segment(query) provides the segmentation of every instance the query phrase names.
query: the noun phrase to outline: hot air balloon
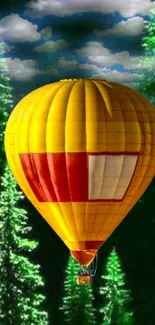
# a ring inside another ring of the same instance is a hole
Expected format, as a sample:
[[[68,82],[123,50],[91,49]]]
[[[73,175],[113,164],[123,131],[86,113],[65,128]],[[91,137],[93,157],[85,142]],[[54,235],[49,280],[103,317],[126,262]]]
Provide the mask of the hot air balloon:
[[[12,172],[17,182],[27,197],[67,246],[76,260],[86,270],[79,272],[77,283],[91,283],[91,272],[89,267],[97,255],[98,250],[129,212],[147,188],[155,174],[155,111],[150,103],[138,92],[124,85],[100,79],[66,79],[40,87],[33,91],[20,101],[10,115],[6,128],[5,137],[6,156]]]

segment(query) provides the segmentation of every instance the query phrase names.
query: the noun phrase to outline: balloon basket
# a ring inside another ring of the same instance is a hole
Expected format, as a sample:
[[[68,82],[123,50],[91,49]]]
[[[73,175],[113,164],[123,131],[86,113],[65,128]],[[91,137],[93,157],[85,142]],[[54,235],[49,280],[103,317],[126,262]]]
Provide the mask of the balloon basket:
[[[77,284],[80,285],[88,285],[92,284],[92,276],[90,275],[78,275],[77,278]]]

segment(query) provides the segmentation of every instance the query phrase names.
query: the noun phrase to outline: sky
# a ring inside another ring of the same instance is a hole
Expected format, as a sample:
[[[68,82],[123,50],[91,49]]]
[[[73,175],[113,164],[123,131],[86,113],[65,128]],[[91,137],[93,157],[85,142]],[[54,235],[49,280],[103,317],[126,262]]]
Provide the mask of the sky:
[[[48,83],[54,82],[66,78],[102,78],[131,86],[132,87],[134,83],[139,77],[142,72],[139,61],[144,55],[143,49],[141,45],[141,40],[145,33],[145,21],[150,20],[148,15],[153,3],[151,0],[103,0],[105,1],[97,0],[44,0],[20,2],[16,0],[16,5],[11,7],[7,6],[1,10],[0,19],[0,39],[1,43],[4,47],[5,53],[0,58],[0,73],[7,67],[9,76],[12,82],[14,89],[15,102],[17,102],[29,92]]]

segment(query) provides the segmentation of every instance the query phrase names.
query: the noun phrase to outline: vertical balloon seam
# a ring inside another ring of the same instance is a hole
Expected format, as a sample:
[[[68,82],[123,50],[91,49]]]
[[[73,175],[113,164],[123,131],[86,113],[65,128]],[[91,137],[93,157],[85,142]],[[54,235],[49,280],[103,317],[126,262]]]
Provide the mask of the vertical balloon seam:
[[[101,91],[99,87],[97,87],[96,83],[95,83],[97,91],[99,95],[102,99],[103,102],[103,97]],[[104,176],[104,172],[106,164],[107,155],[105,153],[105,162],[103,170],[103,175],[101,176],[103,177]],[[102,178],[102,182],[101,185],[100,196],[98,197],[101,197],[101,193],[103,185],[104,179]],[[102,87],[106,88],[104,87],[108,85],[105,83],[103,83]],[[107,107],[106,102],[105,104],[106,109]],[[97,213],[98,211],[98,209],[99,205],[97,208]],[[104,108],[103,109],[104,111]],[[98,121],[99,123],[99,120]]]
[[[142,132],[141,129],[141,127],[138,115],[135,107],[133,102],[130,99],[130,91],[128,92],[127,90],[127,92],[125,91],[129,88],[128,87],[124,87],[122,84],[121,87],[122,85],[121,90],[118,86],[119,85],[115,83],[115,85],[117,89],[119,88],[120,92],[123,93],[123,94],[128,100],[132,106],[136,115],[138,124],[139,124],[140,132]],[[139,153],[138,155],[136,164],[132,178],[130,182],[131,185],[134,176],[136,172],[136,170],[140,157],[140,151],[139,149]],[[129,188],[129,186],[125,194],[126,195]],[[135,192],[137,192],[138,187],[137,189],[136,187]],[[126,216],[125,214],[124,218]],[[126,136],[126,131],[125,134]],[[138,100],[139,102],[139,99]],[[133,195],[132,196],[133,198]],[[129,206],[129,203],[128,204]]]
[[[102,84],[98,81],[100,80],[93,80],[93,82],[95,85],[97,90],[102,98],[103,101],[105,105],[105,109],[107,109],[107,102],[106,104],[105,99],[102,93],[101,89],[107,90],[106,89],[106,85],[104,84]],[[106,215],[108,215],[108,211],[110,207],[110,202],[112,202],[112,200],[110,200],[108,204],[108,208],[104,217],[104,219],[101,225],[103,226],[105,221]],[[98,209],[99,207],[99,202],[97,205],[96,216],[97,216]],[[95,220],[94,219],[94,223],[93,225],[95,224]],[[102,183],[103,185],[103,181],[102,179]],[[103,109],[104,111],[104,108]],[[107,142],[106,143],[107,145]],[[103,171],[104,173],[104,170]],[[110,221],[111,223],[111,220]]]
[[[47,146],[47,126],[50,113],[52,109],[52,105],[53,101],[55,98],[57,94],[61,89],[63,86],[63,84],[60,84],[60,87],[56,88],[55,92],[52,96],[52,98],[49,104],[48,112],[46,116],[46,120],[45,135],[45,154],[47,165],[49,175],[49,179],[50,183],[51,184],[55,194],[55,196],[57,200],[57,202],[59,201],[55,189],[51,176],[50,169],[49,165],[50,155],[48,157]],[[59,83],[58,84],[59,86]],[[52,157],[51,158],[52,160]],[[61,208],[60,209],[61,211]],[[52,213],[53,215],[53,212]]]
[[[117,101],[119,106],[119,111],[121,112],[122,116],[122,120],[124,124],[125,125],[124,121],[123,110],[121,108],[120,101]],[[105,228],[105,232],[106,232],[108,228],[111,223],[112,219],[113,220],[111,217]],[[125,135],[124,142],[124,150],[123,150],[125,153],[126,140],[126,136],[125,127],[124,125],[124,131]],[[115,210],[115,214],[116,214],[120,207],[118,204],[116,211]],[[111,231],[109,235],[108,238],[111,234]],[[115,227],[113,231],[117,228]],[[122,163],[122,167],[123,169],[123,165]],[[123,201],[125,198],[124,196]],[[123,159],[124,161],[124,158]],[[122,170],[121,171],[122,173]],[[121,173],[120,174],[121,176]],[[128,188],[127,189],[128,191]],[[112,200],[111,201],[112,203]]]
[[[144,124],[145,121],[143,117],[142,116],[141,111],[140,114],[142,118],[142,122],[139,121],[137,113],[133,102],[130,100],[135,110],[137,117],[140,127],[140,129],[144,137],[143,150],[142,154],[144,159],[144,152],[146,145],[146,136],[145,132],[146,133],[144,129]],[[143,179],[147,176],[145,176],[148,170],[151,158],[151,149],[150,147],[149,160],[148,166],[141,180],[141,182],[138,187],[140,188],[140,187],[143,182]],[[147,108],[145,107],[143,102],[140,98],[140,96],[135,96],[137,95],[134,91],[134,93],[136,100],[138,100],[143,107],[145,112],[147,112]],[[143,128],[141,128],[141,124],[139,123],[142,123],[143,124]],[[148,113],[149,122],[151,122],[150,119],[149,115]],[[144,190],[142,194],[143,196],[143,194],[145,190]],[[129,92],[130,93],[131,93],[130,89]],[[150,124],[151,126],[151,123]]]
[[[47,126],[50,113],[52,109],[52,103],[54,99],[63,86],[63,84],[60,84],[60,87],[56,88],[55,92],[52,96],[52,98],[49,105],[48,112],[46,116],[46,120],[45,135],[45,153],[47,164],[47,166],[49,174],[49,180],[53,188],[55,195],[55,196],[57,199],[56,205],[57,203],[61,212],[61,221],[63,220],[63,222],[58,222],[60,221],[57,219],[57,215],[53,213],[52,207],[50,203],[49,206],[49,207],[51,211],[52,216],[56,221],[57,225],[59,223],[60,228],[65,225],[65,227],[68,231],[67,226],[69,226],[64,224],[66,223],[67,225],[67,221],[64,214],[61,206],[59,202],[57,192],[55,191],[55,187],[52,180],[51,176],[50,169],[49,165],[50,155],[48,157],[47,148],[47,136],[46,138],[47,130]],[[52,159],[52,154],[51,156],[51,161]],[[59,83],[58,84],[59,86]],[[61,232],[62,234],[62,231]]]
[[[144,151],[147,144],[146,141],[146,133],[148,132],[145,132],[144,125],[145,120],[144,119],[140,111],[141,118],[142,116],[142,120],[141,124],[142,122],[143,124],[142,132],[144,137],[143,150],[143,159],[144,157]],[[143,179],[147,176],[145,176],[148,171],[150,163],[151,157],[151,144],[150,147],[149,160],[147,168],[144,174],[140,184],[139,183],[139,188],[143,182]],[[144,109],[144,111],[148,113],[148,112],[147,108],[144,105],[144,104],[142,100],[139,100],[140,96],[136,96],[138,94],[134,93],[136,100],[137,98],[139,102],[140,101],[140,102]],[[151,124],[151,123],[150,119],[149,114],[147,114],[148,116],[150,126]],[[142,196],[145,191],[146,190],[144,190],[142,194]],[[139,123],[140,125],[140,121]]]
[[[86,161],[85,159],[86,165],[86,171],[88,174],[88,162],[87,145],[87,138],[86,121],[87,116],[86,105],[86,82],[84,79],[83,83],[84,89],[84,114],[85,122],[84,120],[85,132],[85,147]],[[83,203],[85,204],[84,211],[84,236],[86,242],[87,239],[87,207],[86,209],[87,202]],[[89,179],[88,177],[88,181],[89,183]]]
[[[136,109],[131,101],[128,93],[126,93],[126,87],[124,90],[123,87],[121,87],[121,90],[119,87],[120,92],[123,93],[124,96],[127,100],[128,98],[128,101],[134,109],[135,113],[137,117],[137,121],[139,123],[137,124],[141,124],[139,122],[138,115],[136,111]],[[131,179],[128,187],[125,193],[124,197],[125,199],[125,195],[126,196],[131,184],[135,174],[137,166],[139,161],[139,157],[140,157],[138,153],[138,155],[136,165]],[[122,111],[122,116],[123,114],[123,109]],[[124,120],[124,115],[123,117],[123,122]],[[125,133],[125,138],[126,136],[126,131]],[[140,127],[140,125],[139,125],[139,129]],[[124,218],[126,216],[125,214]],[[118,88],[117,85],[116,87]],[[125,122],[124,125],[125,127]],[[121,105],[120,106],[121,108]],[[126,144],[126,141],[125,142]],[[137,192],[137,189],[136,190]]]
[[[42,186],[37,169],[35,165],[35,163],[33,159],[33,153],[31,153],[31,138],[30,131],[32,127],[32,121],[34,112],[35,114],[36,104],[36,100],[33,101],[34,107],[33,111],[31,111],[31,117],[29,122],[28,133],[28,143],[29,151],[30,163],[34,174],[37,179],[37,182],[43,197],[43,200],[46,201],[47,201],[47,197]]]
[[[98,85],[95,81],[96,87],[98,90],[99,94],[104,102],[105,104],[105,110],[107,110],[107,104],[104,99],[104,97],[101,90],[101,87],[106,90],[106,86],[108,86],[104,83],[100,88],[100,84]],[[112,202],[112,198],[108,203],[108,210],[107,210],[102,223],[101,225],[104,226],[105,219],[108,214],[111,202]],[[101,189],[102,191],[102,188],[104,180],[104,172],[106,163],[107,155],[106,153],[105,155],[105,162],[103,171],[103,175]],[[98,204],[96,214],[97,214],[99,206]],[[106,142],[106,152],[107,150],[107,140]],[[101,191],[100,194],[101,196]],[[104,108],[103,109],[104,111]],[[110,221],[111,223],[111,220]]]
[[[118,101],[119,109],[122,115],[123,125],[124,123],[124,137],[123,142],[124,140],[124,146],[123,150],[125,153],[126,149],[126,136],[125,127],[124,116],[122,106],[120,105],[120,101]],[[123,160],[121,168],[121,173],[120,171],[119,179],[117,185],[118,187],[118,183],[119,184],[123,169],[124,166],[125,154],[123,156]],[[124,194],[123,200],[124,200],[126,195],[129,188],[127,186],[127,189],[125,195]],[[117,190],[116,188],[114,195],[115,195],[115,194]],[[118,210],[117,208],[116,212]]]
[[[87,116],[86,103],[86,86],[87,80],[82,80],[83,82],[83,88],[84,90],[83,94],[84,112],[84,134],[83,139],[85,146],[84,152],[85,156],[85,167],[87,183],[87,192],[88,190],[89,179],[88,170],[89,172],[88,165],[88,161],[87,144],[87,129],[86,120]],[[84,228],[83,235],[83,240],[85,243],[85,249],[87,249],[86,244],[87,239],[88,241],[87,226],[87,203],[85,198],[84,207],[84,212],[83,219],[84,217],[83,224]],[[87,194],[88,196],[88,191]]]
[[[33,158],[33,151],[32,153],[30,148],[31,146],[31,139],[30,141],[31,137],[30,132],[31,128],[33,128],[33,123],[32,121],[34,113],[35,115],[36,106],[36,102],[37,104],[36,100],[33,100],[32,105],[33,106],[34,104],[34,108],[32,112],[31,110],[31,117],[29,123],[28,134],[28,138],[29,154],[30,162],[32,170],[37,179],[37,182],[40,189],[41,195],[42,196],[44,201],[48,200],[43,187],[40,181],[40,179],[39,174],[35,165],[35,162]]]
[[[70,199],[71,197],[69,184],[69,180],[67,170],[67,155],[66,150],[64,145],[64,157],[65,167],[66,177],[67,181],[68,191],[70,195]],[[72,201],[72,198],[69,203],[72,211],[73,216],[72,221],[73,223],[74,221],[74,224],[76,232],[76,236],[78,239],[78,233],[76,223],[74,212]],[[68,98],[67,103],[68,103],[70,95],[71,92],[76,82],[74,82],[76,81],[72,82],[71,86],[68,92]],[[65,114],[64,129],[64,131],[66,127],[67,113],[67,109],[68,105],[66,104]],[[69,85],[68,81],[67,83],[64,83],[64,87]],[[73,239],[73,234],[71,231],[71,236]],[[66,144],[66,141],[64,141],[64,144]],[[68,238],[65,239],[68,241]],[[65,138],[66,140],[66,137],[64,134]],[[65,132],[64,133],[65,135]],[[60,203],[59,204],[60,206]]]
[[[93,83],[94,83],[97,90],[102,99],[103,103],[104,101],[105,106],[105,110],[107,109],[107,105],[105,101],[104,97],[101,90],[101,87],[106,90],[106,85],[102,83],[102,84],[99,83],[98,85],[97,81],[99,82],[98,80],[94,80]],[[108,212],[110,205],[111,199],[108,204],[108,208],[105,215],[104,214],[104,218],[102,222],[101,226],[103,226],[105,221],[106,216],[108,213]],[[99,202],[97,205],[96,216],[97,216],[98,209],[99,207]],[[105,133],[105,137],[106,137],[106,131]],[[106,142],[105,144],[107,143],[105,138],[105,142]],[[103,181],[102,179],[102,183],[103,185]],[[104,169],[103,172],[104,174]],[[94,222],[95,224],[95,219]],[[99,233],[98,236],[99,238]],[[107,148],[107,146],[105,147]],[[105,150],[107,151],[107,149]],[[104,111],[104,108],[103,109]]]
[[[107,80],[103,80],[103,79],[98,79],[96,81],[98,81],[109,87],[109,88],[113,88],[113,86],[111,85],[111,83],[108,82]],[[94,79],[95,80],[95,79]]]
[[[108,204],[108,210],[106,212],[106,217],[108,214],[109,210],[111,206],[111,201],[112,203],[113,199],[111,199]],[[108,223],[107,224],[107,225],[105,229],[108,229],[108,227],[112,220],[112,218],[108,218],[110,219]],[[105,98],[103,96],[101,90],[100,88],[100,93],[103,99]],[[105,217],[104,216],[104,220],[102,224],[101,225],[103,226],[105,221]],[[109,99],[109,94],[107,91],[107,96]],[[105,155],[105,161],[107,159],[107,155]],[[105,86],[108,86],[106,85],[103,86],[106,88]],[[118,206],[117,210],[119,208]],[[107,109],[107,104],[106,107]],[[112,115],[112,110],[111,113]]]
[[[96,104],[96,108],[98,104],[97,95],[98,92],[100,95],[98,88],[97,89],[96,84],[94,80],[90,80],[90,83],[88,81],[88,90],[89,88],[89,84],[94,83],[92,84],[94,85],[92,85],[94,89],[95,90],[91,92],[94,93],[95,100]],[[95,216],[93,222],[91,235],[89,235],[90,239],[89,238],[90,242],[92,239],[94,228],[96,218],[97,214],[98,207],[100,203],[101,202],[97,201],[95,203],[96,207]],[[89,92],[87,92],[87,95],[86,100],[89,102],[88,100],[89,94]],[[89,152],[88,154],[88,163],[89,161]],[[88,174],[88,179],[89,177],[89,172]],[[91,202],[91,198],[90,201],[88,202]],[[88,106],[89,105],[85,106],[88,107]],[[98,122],[98,119],[97,120]],[[89,182],[89,179],[88,180]]]
[[[86,151],[87,155],[86,160],[87,165],[86,168],[88,174],[89,170],[89,162],[88,158],[89,160],[87,149],[88,136],[87,133],[87,87],[89,84],[89,80],[84,80],[85,90],[85,118],[86,116],[85,120],[85,124],[86,136],[85,140],[86,144]],[[86,202],[85,207],[85,226],[86,224],[85,228],[88,229],[87,224],[88,226],[89,214],[88,215],[89,208],[89,202],[90,201]],[[88,236],[88,231],[86,234],[86,238],[87,240],[89,239]],[[89,181],[89,174],[88,176],[88,183]]]
[[[58,194],[55,189],[55,185],[53,184],[55,194],[57,198],[57,202],[62,213],[62,216],[64,220],[67,224],[68,229],[69,229],[71,239],[72,237],[73,239],[73,234],[70,229],[69,226],[68,220],[62,208],[61,203],[60,201],[59,203]],[[63,87],[64,86],[68,87],[66,86],[68,86],[66,83],[64,84],[65,83],[61,84],[61,86],[57,91],[55,94],[55,95],[52,101],[53,103],[54,98],[56,97]],[[68,92],[68,94],[70,90],[69,88]],[[64,123],[64,128],[65,126],[65,121]],[[74,86],[72,85],[71,85],[72,87],[71,88]],[[68,238],[64,238],[67,239],[68,241]],[[52,107],[52,104],[51,102],[51,104]],[[65,147],[64,150],[65,152]],[[48,163],[49,164],[49,160]],[[49,165],[47,166],[49,167]],[[66,109],[67,111],[67,108]],[[53,109],[51,108],[53,107],[50,108]]]
[[[64,222],[63,223],[59,223],[61,229],[62,224],[64,228],[64,226],[65,222],[67,225],[65,227],[65,228],[68,227],[68,221],[66,220],[66,216],[64,215],[63,210],[61,206],[59,201],[57,191],[56,193],[55,187],[52,180],[50,170],[49,164],[50,156],[49,157],[46,149],[47,147],[47,139],[46,135],[47,129],[47,125],[49,117],[50,112],[52,109],[52,103],[54,100],[54,99],[58,93],[62,88],[64,84],[64,82],[62,85],[61,83],[59,88],[56,88],[54,95],[52,97],[52,102],[50,102],[47,116],[46,117],[45,137],[45,154],[47,163],[48,173],[49,171],[50,182],[54,190],[55,195],[57,199],[57,202],[59,206],[60,212],[61,210],[61,215],[63,219]],[[49,206],[50,210],[51,210],[52,216],[56,221],[56,216],[53,212],[52,210],[52,206],[50,205]],[[71,235],[70,235],[71,237],[73,236]],[[52,155],[51,158],[52,160]],[[57,222],[58,224],[58,219]],[[59,85],[59,83],[57,84]]]
[[[46,117],[45,130],[44,128],[45,134],[45,155],[47,164],[46,166],[48,170],[49,180],[51,184],[55,194],[56,199],[57,197],[57,196],[51,177],[49,165],[49,161],[47,156],[48,154],[46,149],[47,147],[47,139],[46,137],[47,123],[49,116],[51,108],[51,103],[52,105],[53,100],[58,92],[63,86],[63,84],[55,83],[56,86],[60,86],[59,87],[55,87],[55,89],[53,89],[52,88],[53,84],[51,84],[51,88],[49,89],[49,93],[47,92],[46,91],[46,95],[48,99],[48,94],[51,93],[53,91],[52,95],[50,97],[51,101],[50,99],[49,107],[48,108],[46,104]],[[57,215],[53,213],[52,207],[50,203],[49,205],[47,201],[46,204],[48,204],[49,208],[49,209],[51,212],[52,217],[56,220],[56,225],[59,223],[61,230],[62,223],[59,222],[59,215],[57,219]],[[57,201],[56,204],[58,203],[59,204],[59,208],[62,213],[61,214],[61,220],[64,219],[63,226],[63,227],[67,229],[68,232],[67,226],[64,227],[64,224],[67,223],[60,205]],[[64,236],[62,236],[62,229],[59,233],[59,231],[56,231],[58,236],[63,240],[64,240]],[[48,219],[51,220],[51,217]],[[43,97],[42,100],[44,100]],[[53,228],[55,228],[54,226]],[[52,222],[51,223],[52,225]]]
[[[85,80],[84,79],[85,95],[85,137],[86,151],[87,153],[87,144],[88,140],[87,129],[87,84],[89,84],[89,81]],[[88,212],[89,202],[86,202],[85,207],[85,229],[87,229],[87,226],[89,217]],[[87,155],[86,160],[87,166],[86,165],[87,174],[89,170],[88,157],[88,152]],[[88,233],[86,233],[86,238],[88,241]],[[89,181],[89,174],[88,176],[88,183]]]
[[[42,106],[45,111],[46,109],[46,115],[45,126],[44,130],[46,135],[46,124],[51,103],[49,103],[49,107],[47,107],[46,101],[44,104],[44,100],[52,99],[50,98],[52,97],[53,99],[53,94],[55,92],[57,91],[57,87],[54,87],[53,88],[53,83],[49,89],[45,89],[44,97],[43,95],[40,102],[40,106]],[[43,184],[41,179],[40,178],[39,171],[38,174],[38,178],[42,188],[44,191],[44,184]],[[45,140],[45,159],[47,158],[46,149],[46,137]],[[48,193],[47,196],[45,192],[45,194],[45,201],[48,201]],[[48,175],[50,176],[49,169],[48,171]],[[48,170],[48,163],[46,166]],[[53,184],[51,183],[52,186],[51,186],[53,189]],[[33,152],[31,153],[32,155],[33,157]],[[35,162],[34,160],[34,164],[35,166]],[[52,89],[53,91],[53,92],[52,94]],[[49,188],[50,190],[50,185]],[[54,85],[55,86],[55,83]],[[33,124],[32,125],[33,127]],[[47,163],[47,160],[46,161]],[[37,171],[37,168],[36,169]]]
[[[123,110],[121,106],[119,99],[117,102],[118,102],[119,107],[119,111],[120,111],[122,115],[122,119],[124,126],[124,135],[125,133],[124,142],[124,150],[123,150],[125,153],[126,149],[125,151],[126,145],[126,137],[125,126],[124,117]],[[129,188],[128,186],[125,194],[123,198],[124,201],[125,199],[125,197]],[[119,210],[120,206],[118,204],[118,206],[115,212],[116,214]],[[107,230],[112,220],[112,218],[107,225],[106,230]],[[122,167],[120,175],[121,175],[123,167],[123,165],[122,163]],[[123,159],[123,163],[124,163],[124,157]],[[115,230],[117,226],[113,229]],[[112,234],[110,233],[108,237]],[[125,155],[124,156],[125,158]]]
[[[136,100],[138,100],[141,104],[143,107],[145,112],[148,112],[148,117],[150,126],[152,131],[152,127],[151,118],[150,119],[148,104],[150,105],[150,104],[147,99],[135,90],[128,87],[122,84],[123,88],[127,89],[128,93],[131,94],[131,92],[134,93]],[[145,176],[147,174],[148,170],[150,167],[151,154],[152,150],[152,145],[151,148],[149,156],[149,160],[147,168],[144,174],[140,184],[139,183],[139,187],[140,187],[145,177],[147,178],[149,177]],[[141,130],[141,124],[142,123],[143,124],[143,128],[142,131],[141,131],[144,136],[144,146],[145,144],[145,139],[146,141],[145,133],[147,133],[144,129],[144,123],[145,121],[143,117],[142,116],[141,111],[140,113],[142,120],[142,122],[141,123],[139,122],[140,128]],[[145,188],[142,194],[143,195],[146,189]],[[152,181],[150,176],[149,175],[150,181],[151,184],[151,180]],[[143,150],[143,157],[144,155],[144,148]],[[152,136],[152,132],[151,131],[151,133]],[[151,107],[152,109],[152,104]]]
[[[55,91],[54,92],[51,97],[52,97],[52,101],[50,101],[48,109],[47,108],[46,106],[46,110],[48,111],[46,116],[46,120],[45,135],[45,158],[46,156],[47,167],[49,175],[49,180],[51,184],[55,194],[55,196],[57,199],[58,202],[57,194],[55,190],[51,176],[49,165],[49,162],[47,150],[47,139],[46,135],[47,129],[47,125],[49,117],[50,112],[52,108],[51,109],[52,103],[55,97],[60,90],[63,86],[63,84],[61,84],[60,83],[60,87],[56,87]],[[50,89],[50,93],[52,90],[53,89]],[[57,83],[58,84],[59,86],[59,83]],[[47,95],[48,97],[48,94]]]
[[[89,163],[87,149],[87,143],[88,139],[87,130],[87,87],[89,84],[89,80],[84,80],[85,100],[84,98],[85,106],[85,143],[86,151],[85,149],[86,153],[86,171],[88,175],[89,172]],[[85,227],[86,231],[88,229],[87,224],[88,226],[89,213],[88,215],[89,207],[89,201],[87,202],[85,202]],[[86,232],[86,240],[88,240],[89,239],[88,232]],[[88,176],[88,183],[89,181],[89,174]]]
[[[97,94],[98,92],[100,95],[99,89],[98,89],[94,80],[91,80],[93,81],[89,81],[91,82],[95,85],[93,86],[94,88],[94,92],[96,96],[95,97],[96,102],[96,106],[98,105]],[[95,213],[95,217],[93,221],[92,232],[90,238],[91,241],[92,239],[94,226],[97,215],[97,213],[99,205],[99,201],[96,202],[97,207]],[[86,100],[88,100],[88,96],[86,96]],[[88,85],[89,87],[89,82]],[[89,160],[89,155],[88,158]],[[89,178],[89,174],[88,177]],[[89,181],[89,179],[87,180]],[[89,96],[89,93],[88,94]],[[98,122],[98,119],[97,120]]]
[[[18,175],[18,172],[17,167],[14,161],[13,155],[11,152],[11,155],[7,157],[9,163],[11,160],[11,165],[15,166],[13,167],[14,171],[13,173],[12,168],[10,168],[13,175],[15,178],[14,174]],[[23,174],[23,169],[19,158],[20,167],[21,165],[22,174],[20,174],[20,176],[25,184],[26,186],[26,193],[30,193],[29,192],[30,189],[32,194],[32,191],[30,187],[26,178],[27,177],[22,177],[26,175]],[[20,117],[16,123],[17,126],[16,131],[17,133],[18,127],[19,123],[20,124],[22,117],[24,114],[25,107],[27,107],[27,102],[24,106],[22,113],[20,116]],[[19,157],[18,146],[18,139],[16,139],[16,148],[14,143],[14,153],[16,152],[18,157]],[[10,120],[8,120],[7,124],[7,128],[6,132],[9,132],[8,129],[10,127],[10,123],[14,124],[16,124],[11,122],[11,117],[10,115]],[[6,148],[9,147],[10,147],[10,142],[9,144],[7,143],[6,142],[7,137],[5,137],[5,140]],[[20,187],[22,189],[18,182],[17,181],[15,177],[16,182]],[[35,199],[36,201],[36,197],[34,195]],[[15,109],[16,109],[18,105],[17,105]],[[23,191],[25,195],[25,191]],[[12,126],[11,127],[12,129]],[[7,153],[7,150],[6,151]],[[29,197],[29,194],[28,195]]]
[[[72,210],[73,216],[72,220],[73,219],[74,220],[75,228],[77,236],[78,239],[78,230],[76,222],[75,213],[72,201],[72,196],[70,183],[69,179],[69,175],[67,162],[66,144],[66,127],[67,117],[67,113],[68,105],[71,94],[71,93],[73,89],[76,84],[76,80],[72,85],[68,98],[66,109],[65,124],[64,122],[65,126],[65,149],[64,147],[65,153],[64,152],[65,156],[65,160],[66,170],[66,174],[68,182],[68,189],[70,196],[70,206]]]
[[[21,123],[22,124],[23,117],[28,106],[29,102],[29,101],[26,101],[26,104],[20,117],[17,124],[17,130],[19,129],[18,127]],[[26,154],[29,154],[30,162],[30,164],[35,175],[37,176],[37,173],[36,173],[31,160],[30,150],[29,141],[29,127],[28,130],[28,141],[29,153]],[[35,105],[36,101],[34,99],[33,102],[33,106],[32,103],[31,101],[31,108],[30,115],[31,113],[30,117],[31,115],[30,122],[32,118],[32,113],[35,109]],[[18,141],[17,139],[17,143],[18,157],[19,155],[18,145]],[[39,186],[42,193],[44,194],[44,192],[42,192],[42,188]],[[21,166],[23,172],[23,168],[21,164]],[[33,193],[32,189],[31,190]],[[28,99],[30,100],[30,98]],[[33,110],[32,108],[33,107]],[[23,173],[24,175],[24,172]],[[28,180],[27,181],[28,183]]]

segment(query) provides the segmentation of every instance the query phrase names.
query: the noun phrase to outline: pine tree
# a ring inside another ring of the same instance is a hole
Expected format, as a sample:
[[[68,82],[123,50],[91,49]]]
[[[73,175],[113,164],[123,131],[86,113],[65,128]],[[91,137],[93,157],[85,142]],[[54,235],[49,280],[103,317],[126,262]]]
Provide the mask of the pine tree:
[[[141,69],[141,72],[139,80],[135,83],[135,88],[146,97],[147,97],[150,102],[154,105],[155,105],[155,96],[154,92],[155,86],[155,77],[154,79],[155,74],[154,69],[155,71],[155,6],[153,6],[153,7],[150,11],[149,17],[149,21],[145,21],[145,35],[142,39],[142,43],[141,44],[144,49],[144,55],[143,59],[139,60],[138,64]]]
[[[144,47],[146,55],[155,55],[155,4],[150,11],[149,16],[149,20],[150,21],[146,22],[145,30],[146,28],[146,35],[143,37],[142,42],[142,46]]]
[[[11,82],[9,77],[7,75],[6,77],[7,67],[5,64],[5,59],[3,58],[4,52],[5,54],[3,42],[0,42],[0,52],[1,66],[1,70],[3,70],[4,71],[0,73],[0,176],[2,176],[3,172],[3,164],[5,160],[4,140],[4,135],[6,123],[8,119],[9,115],[9,111],[12,109],[13,105],[12,93],[13,89],[10,84]]]
[[[67,266],[65,274],[66,276],[64,282],[64,298],[63,296],[61,307],[58,309],[62,310],[64,318],[65,324],[70,325],[77,325],[75,324],[82,325],[91,325],[96,324],[94,314],[95,310],[93,306],[94,296],[93,298],[92,286],[90,285],[77,285],[76,281],[78,270],[79,272],[79,264],[75,261],[71,255],[70,255]]]
[[[37,247],[37,242],[27,237],[32,228],[27,225],[27,212],[23,209],[18,207],[20,202],[25,196],[16,187],[16,182],[11,172],[7,163],[6,162],[3,177],[1,177],[2,185],[2,190],[0,196],[0,277],[0,325],[48,325],[48,317],[46,312],[42,310],[41,306],[44,299],[44,295],[40,293],[41,287],[45,284],[39,274],[40,265],[34,265],[30,260],[29,254]]]
[[[128,311],[129,304],[131,299],[130,300],[130,295],[129,290],[125,289],[124,275],[122,272],[119,258],[116,252],[115,247],[110,254],[107,260],[106,267],[106,274],[101,277],[104,281],[103,287],[100,288],[100,293],[104,298],[104,307],[100,309],[100,313],[104,315],[102,325],[133,325],[133,314]]]

